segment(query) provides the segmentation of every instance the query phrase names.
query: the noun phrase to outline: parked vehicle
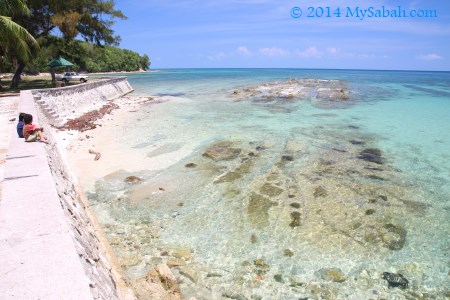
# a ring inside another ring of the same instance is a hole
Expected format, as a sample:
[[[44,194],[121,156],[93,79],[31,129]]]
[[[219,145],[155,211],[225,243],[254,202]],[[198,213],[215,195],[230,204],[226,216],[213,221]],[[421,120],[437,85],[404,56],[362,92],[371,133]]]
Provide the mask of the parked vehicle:
[[[83,75],[75,72],[67,72],[62,75],[58,75],[56,76],[56,80],[59,80],[64,82],[75,81],[85,82],[88,80],[88,76],[87,75]]]

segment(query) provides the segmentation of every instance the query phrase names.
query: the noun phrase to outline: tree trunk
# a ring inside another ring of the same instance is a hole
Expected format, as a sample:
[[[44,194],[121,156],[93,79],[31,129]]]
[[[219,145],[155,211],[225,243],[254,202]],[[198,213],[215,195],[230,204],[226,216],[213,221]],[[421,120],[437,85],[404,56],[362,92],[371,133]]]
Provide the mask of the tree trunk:
[[[55,85],[56,81],[55,71],[52,66],[50,70],[52,80],[52,84]]]
[[[26,66],[24,62],[20,61],[18,61],[18,65],[11,83],[11,88],[18,88],[20,80],[21,80],[21,74]]]

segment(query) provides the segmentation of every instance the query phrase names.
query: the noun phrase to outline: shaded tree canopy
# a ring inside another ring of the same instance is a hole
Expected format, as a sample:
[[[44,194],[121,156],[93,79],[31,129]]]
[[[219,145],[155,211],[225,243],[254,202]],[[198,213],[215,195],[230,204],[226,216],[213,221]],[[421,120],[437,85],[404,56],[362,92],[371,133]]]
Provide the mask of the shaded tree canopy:
[[[121,11],[114,8],[115,2],[112,0],[28,0],[26,3],[29,10],[30,14],[26,15],[16,15],[12,16],[12,20],[23,27],[33,36],[41,42],[41,37],[47,37],[57,30],[61,33],[66,40],[72,40],[79,37],[99,45],[118,45],[120,41],[120,37],[114,34],[112,27],[115,19],[127,19]],[[20,76],[26,65],[27,61],[19,58],[17,68],[10,87],[17,87],[20,80]],[[25,0],[14,0],[19,1],[23,4]],[[4,1],[14,1],[12,0],[1,0]]]
[[[115,35],[111,28],[115,19],[127,19],[121,11],[114,9],[115,2],[112,0],[28,0],[27,5],[31,12],[30,15],[17,17],[17,22],[27,29],[33,36],[38,37],[49,35],[56,28],[67,38],[73,38],[80,36],[86,40],[97,44],[116,45],[120,42],[120,37]]]

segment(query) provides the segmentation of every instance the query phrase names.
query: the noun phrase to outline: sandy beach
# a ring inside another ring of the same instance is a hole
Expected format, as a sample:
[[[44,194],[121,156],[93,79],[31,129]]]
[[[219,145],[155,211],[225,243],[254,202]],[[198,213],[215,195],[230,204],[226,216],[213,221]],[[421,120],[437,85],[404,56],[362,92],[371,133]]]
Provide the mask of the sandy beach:
[[[168,97],[147,97],[125,96],[113,102],[120,107],[107,114],[93,123],[97,124],[95,129],[83,131],[71,130],[62,130],[57,132],[61,141],[65,143],[68,157],[81,184],[86,191],[92,190],[96,180],[118,171],[135,172],[146,170],[157,170],[166,168],[191,152],[184,149],[180,149],[157,157],[150,157],[139,149],[128,146],[121,141],[122,137],[122,131],[126,131],[129,126],[133,126],[133,121],[134,115],[143,104],[149,105],[156,105],[161,102],[168,101]],[[153,118],[158,117],[149,112],[148,117]],[[123,162],[126,161],[127,170],[123,170]],[[95,153],[100,153],[100,158],[95,160],[96,156]]]

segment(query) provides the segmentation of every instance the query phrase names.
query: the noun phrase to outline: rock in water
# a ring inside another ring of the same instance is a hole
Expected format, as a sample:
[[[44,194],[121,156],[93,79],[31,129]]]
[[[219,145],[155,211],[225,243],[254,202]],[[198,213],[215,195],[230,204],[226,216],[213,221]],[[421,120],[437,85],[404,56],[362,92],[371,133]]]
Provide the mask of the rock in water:
[[[313,193],[313,194],[315,198],[322,197],[326,197],[328,194],[326,190],[326,189],[321,186],[317,186],[319,187],[316,187]]]
[[[293,228],[301,225],[301,213],[297,211],[293,211],[295,212],[291,212],[290,217],[291,215],[291,223],[288,225]]]
[[[336,268],[323,268],[325,269],[320,269],[317,273],[318,276],[325,280],[340,283],[344,282],[348,279],[346,277],[340,269]]]
[[[385,272],[383,274],[383,279],[387,280],[388,282],[388,287],[390,288],[395,287],[399,287],[403,289],[407,288],[408,286],[409,281],[401,274]]]
[[[212,159],[216,161],[225,160],[232,160],[239,156],[242,150],[240,148],[236,148],[232,147],[232,143],[230,142],[225,141],[223,142],[219,142],[212,145],[206,149],[202,156]]]
[[[376,148],[367,148],[360,152],[358,158],[366,161],[371,162],[378,164],[383,164],[382,154],[381,150],[380,150]]]

